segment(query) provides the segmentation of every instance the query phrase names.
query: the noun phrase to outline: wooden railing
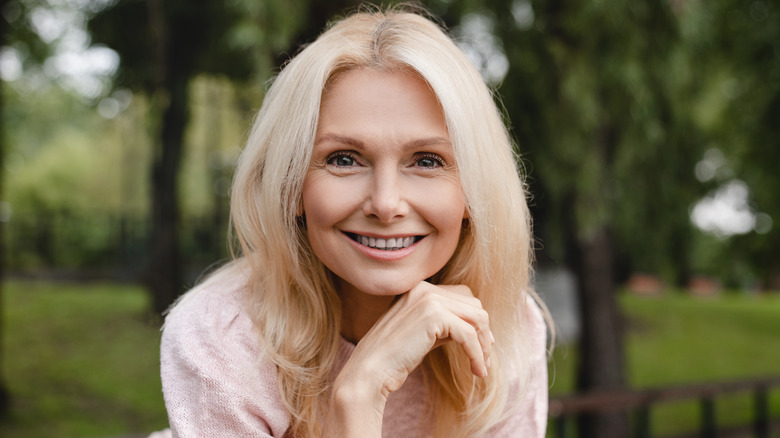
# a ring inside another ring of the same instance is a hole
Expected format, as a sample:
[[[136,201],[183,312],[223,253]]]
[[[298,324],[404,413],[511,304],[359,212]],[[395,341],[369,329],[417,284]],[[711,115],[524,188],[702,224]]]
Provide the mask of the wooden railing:
[[[615,412],[626,412],[635,415],[633,436],[644,438],[652,436],[650,417],[652,409],[655,405],[676,401],[698,400],[700,408],[700,431],[690,434],[677,436],[680,438],[690,436],[709,438],[714,437],[726,437],[749,436],[764,438],[780,436],[780,418],[770,418],[769,391],[773,388],[780,388],[780,376],[757,379],[659,388],[635,391],[631,390],[609,391],[551,398],[549,405],[550,426],[554,429],[556,438],[575,436],[567,427],[567,420],[580,414]],[[754,412],[752,424],[729,428],[719,427],[716,415],[715,403],[719,396],[741,392],[752,393]]]

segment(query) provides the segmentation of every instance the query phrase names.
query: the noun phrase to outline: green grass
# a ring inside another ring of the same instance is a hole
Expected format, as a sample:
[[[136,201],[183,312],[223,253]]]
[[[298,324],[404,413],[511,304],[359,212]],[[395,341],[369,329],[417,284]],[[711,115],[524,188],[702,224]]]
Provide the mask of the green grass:
[[[4,285],[4,331],[3,370],[13,398],[11,415],[0,421],[0,437],[112,437],[158,430],[168,425],[159,380],[159,321],[151,321],[146,313],[148,302],[145,293],[138,287],[94,284],[89,285],[12,282]],[[704,300],[672,293],[659,297],[645,298],[622,294],[620,301],[627,323],[627,376],[633,389],[748,378],[780,373],[780,295],[763,296],[727,295]],[[653,432],[658,435],[696,429],[700,413],[695,402],[681,402],[659,406],[652,412]],[[557,394],[572,392],[576,350],[573,346],[558,346],[550,370],[555,377],[551,392]],[[753,402],[747,395],[718,399],[716,407],[721,424],[748,423]],[[780,417],[780,390],[775,390],[770,401],[774,418]]]
[[[0,422],[0,437],[95,437],[118,436],[130,433],[146,433],[165,427],[167,420],[161,392],[159,373],[159,323],[152,322],[147,315],[148,302],[145,294],[137,287],[110,285],[52,284],[25,282],[12,282],[4,285],[4,329],[3,372],[12,396],[11,414]]]
[[[627,326],[626,342],[627,378],[631,387],[637,389],[743,379],[780,374],[780,294],[752,296],[737,293],[708,298],[700,298],[678,293],[668,293],[658,297],[642,297],[626,294],[621,295],[620,302]],[[699,407],[696,401],[660,405],[652,411],[652,432],[657,435],[696,430],[699,424]],[[576,359],[576,347],[571,344],[557,347],[550,370],[555,379],[550,391],[554,394],[564,394],[572,392]],[[752,397],[743,393],[718,398],[716,402],[718,425],[736,425],[749,423],[752,418]],[[780,388],[771,392],[770,401],[773,418],[780,418]]]

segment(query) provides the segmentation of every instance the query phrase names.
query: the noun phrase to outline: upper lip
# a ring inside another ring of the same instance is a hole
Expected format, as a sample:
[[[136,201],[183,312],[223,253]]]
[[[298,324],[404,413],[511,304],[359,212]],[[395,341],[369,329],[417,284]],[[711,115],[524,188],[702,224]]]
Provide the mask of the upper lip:
[[[428,233],[409,233],[387,234],[380,234],[376,233],[364,232],[351,231],[343,230],[343,232],[349,234],[353,234],[361,236],[377,238],[383,239],[412,237],[423,236]]]

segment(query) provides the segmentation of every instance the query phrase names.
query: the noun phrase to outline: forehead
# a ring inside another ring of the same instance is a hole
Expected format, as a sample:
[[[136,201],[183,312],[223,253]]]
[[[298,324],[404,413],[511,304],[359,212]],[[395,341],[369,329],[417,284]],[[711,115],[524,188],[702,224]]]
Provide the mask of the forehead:
[[[405,69],[378,69],[366,67],[357,67],[338,72],[328,80],[323,90],[321,106],[332,100],[342,98],[355,99],[361,97],[382,96],[387,99],[394,100],[401,97],[396,94],[400,89],[410,93],[415,93],[420,97],[436,102],[436,106],[441,110],[437,97],[426,81],[415,72]]]
[[[426,82],[418,76],[405,71],[390,71],[362,68],[357,68],[341,73],[333,79],[323,93],[319,114],[317,136],[330,135],[361,135],[377,137],[400,136],[399,140],[407,141],[411,138],[442,137],[449,140],[448,131],[443,111],[436,96]]]

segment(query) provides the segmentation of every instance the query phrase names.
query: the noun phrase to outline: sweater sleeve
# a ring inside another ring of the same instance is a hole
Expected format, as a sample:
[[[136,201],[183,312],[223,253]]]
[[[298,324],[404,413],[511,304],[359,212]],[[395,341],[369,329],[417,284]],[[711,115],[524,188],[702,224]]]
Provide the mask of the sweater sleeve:
[[[244,286],[233,284],[225,285],[217,279],[210,281],[188,293],[168,315],[165,322],[161,344],[161,374],[164,396],[173,437],[282,437],[289,425],[289,417],[279,395],[275,368],[271,362],[262,356],[252,321],[241,307],[239,296]]]
[[[548,406],[548,389],[547,356],[546,344],[547,334],[546,326],[540,309],[530,298],[525,307],[522,320],[526,322],[528,328],[529,344],[528,358],[530,369],[529,375],[526,385],[519,381],[513,386],[511,396],[517,399],[516,405],[510,408],[511,415],[506,420],[492,428],[486,436],[493,438],[504,437],[524,437],[543,438],[546,433]]]

